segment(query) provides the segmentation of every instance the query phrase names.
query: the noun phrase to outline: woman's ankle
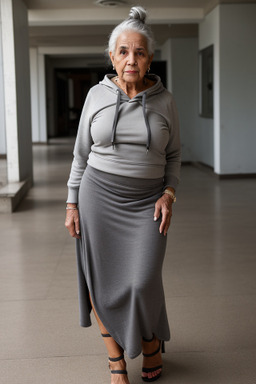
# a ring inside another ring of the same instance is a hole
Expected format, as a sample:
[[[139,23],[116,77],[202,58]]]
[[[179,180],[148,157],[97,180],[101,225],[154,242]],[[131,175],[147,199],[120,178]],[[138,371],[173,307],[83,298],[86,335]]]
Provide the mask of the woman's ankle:
[[[111,370],[126,370],[126,365],[127,365],[125,360],[123,359],[118,361],[113,361],[109,360],[109,366]]]
[[[148,341],[145,340],[147,339],[142,339],[142,349],[143,353],[148,354],[152,353],[158,349],[159,347],[159,341],[154,335],[154,338],[152,340]]]

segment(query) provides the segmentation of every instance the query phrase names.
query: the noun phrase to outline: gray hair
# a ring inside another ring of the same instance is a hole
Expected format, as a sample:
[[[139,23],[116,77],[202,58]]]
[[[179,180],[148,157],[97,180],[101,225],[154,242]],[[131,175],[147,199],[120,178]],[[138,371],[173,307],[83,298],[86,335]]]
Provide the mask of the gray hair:
[[[154,47],[155,43],[153,35],[151,29],[145,22],[147,14],[144,8],[139,6],[135,6],[137,7],[132,7],[129,13],[129,17],[115,27],[111,34],[109,38],[108,49],[108,53],[111,52],[115,55],[116,43],[119,35],[125,31],[130,30],[134,31],[143,35],[146,37],[147,41],[148,54],[151,56],[154,52]]]

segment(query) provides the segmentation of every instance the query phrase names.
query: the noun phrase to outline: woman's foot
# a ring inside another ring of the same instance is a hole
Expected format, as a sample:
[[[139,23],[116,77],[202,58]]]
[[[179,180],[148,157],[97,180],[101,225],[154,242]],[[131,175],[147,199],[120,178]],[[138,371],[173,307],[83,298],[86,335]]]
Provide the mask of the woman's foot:
[[[109,360],[109,367],[111,371],[111,384],[130,384],[128,378],[126,370],[126,363],[124,359],[122,359],[118,361],[113,361]],[[119,371],[123,373],[118,373]]]
[[[142,340],[143,362],[142,377],[144,381],[152,381],[156,380],[160,377],[162,370],[162,364],[161,347],[161,343],[155,336],[151,342]],[[152,355],[150,356],[147,355]]]

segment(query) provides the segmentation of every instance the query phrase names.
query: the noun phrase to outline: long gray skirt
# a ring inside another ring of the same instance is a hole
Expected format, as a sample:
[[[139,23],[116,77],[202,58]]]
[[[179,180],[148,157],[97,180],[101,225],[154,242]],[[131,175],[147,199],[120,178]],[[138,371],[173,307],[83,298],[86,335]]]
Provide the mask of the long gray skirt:
[[[150,339],[154,333],[158,339],[168,341],[170,337],[162,280],[162,268],[166,246],[166,237],[159,232],[160,221],[154,222],[153,218],[155,201],[161,196],[163,185],[163,179],[145,179],[131,178],[105,173],[88,166],[85,171],[81,183],[79,193],[79,209],[81,232],[81,240],[77,240],[78,279],[79,289],[80,324],[84,327],[91,326],[89,291],[98,316],[110,334],[125,351],[130,358],[134,358],[141,353],[141,337]]]

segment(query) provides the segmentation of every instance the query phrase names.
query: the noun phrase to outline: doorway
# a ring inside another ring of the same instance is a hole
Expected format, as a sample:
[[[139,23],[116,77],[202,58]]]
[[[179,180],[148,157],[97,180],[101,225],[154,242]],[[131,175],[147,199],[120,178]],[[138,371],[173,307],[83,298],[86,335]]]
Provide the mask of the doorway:
[[[55,124],[54,137],[63,137],[76,136],[78,126],[80,117],[85,99],[90,88],[99,82],[103,77],[106,72],[105,68],[92,69],[80,68],[56,68],[54,72],[55,92],[56,96],[55,101]]]
[[[106,73],[116,73],[112,70],[102,66],[97,68],[65,68],[57,67],[53,69],[53,75],[52,80],[54,84],[53,91],[53,99],[49,98],[49,102],[47,106],[48,122],[48,138],[65,137],[72,137],[76,136],[80,117],[85,99],[90,88],[103,79]],[[166,61],[152,61],[150,73],[154,73],[161,77],[163,85],[166,86],[167,81],[166,70]]]

